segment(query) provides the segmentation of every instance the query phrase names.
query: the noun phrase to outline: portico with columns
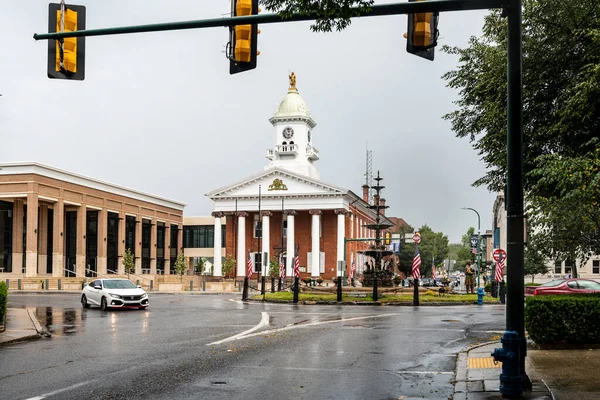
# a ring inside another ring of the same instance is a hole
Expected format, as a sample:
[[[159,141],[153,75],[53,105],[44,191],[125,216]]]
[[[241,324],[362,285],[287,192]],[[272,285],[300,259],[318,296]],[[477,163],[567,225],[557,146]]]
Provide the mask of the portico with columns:
[[[368,233],[368,229],[359,229],[353,225],[361,220],[361,228],[375,221],[375,213],[368,206],[368,197],[361,197],[342,187],[322,181],[315,163],[319,158],[319,152],[313,143],[318,136],[312,134],[316,125],[303,98],[299,94],[294,73],[290,77],[290,87],[269,121],[273,127],[274,147],[267,150],[266,157],[269,161],[263,171],[205,194],[214,202],[215,227],[214,231],[215,277],[221,270],[221,226],[226,225],[225,254],[236,258],[236,276],[239,280],[246,276],[248,258],[252,262],[254,274],[268,274],[269,263],[285,263],[286,277],[293,277],[294,258],[298,257],[301,277],[330,279],[341,273],[338,269],[338,261],[347,260],[345,275],[349,273],[351,260],[355,257],[359,245],[345,246],[345,238],[359,237]],[[261,253],[267,255],[262,267],[258,262]]]

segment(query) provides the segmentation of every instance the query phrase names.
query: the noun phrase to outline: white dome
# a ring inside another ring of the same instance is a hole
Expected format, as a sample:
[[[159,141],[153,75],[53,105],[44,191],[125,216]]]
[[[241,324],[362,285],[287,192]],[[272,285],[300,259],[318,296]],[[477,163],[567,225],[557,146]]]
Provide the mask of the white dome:
[[[297,89],[290,88],[288,92],[279,105],[273,117],[306,117],[310,118],[309,110],[303,98],[298,93]]]

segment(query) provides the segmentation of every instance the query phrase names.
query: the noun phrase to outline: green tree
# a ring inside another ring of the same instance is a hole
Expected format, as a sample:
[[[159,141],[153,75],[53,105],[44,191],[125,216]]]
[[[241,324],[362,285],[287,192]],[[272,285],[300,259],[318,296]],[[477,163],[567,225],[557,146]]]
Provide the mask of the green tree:
[[[375,2],[372,0],[321,0],[317,2],[313,0],[260,0],[267,10],[277,12],[285,18],[290,16],[294,13],[299,13],[305,15],[315,15],[317,19],[310,29],[314,31],[329,32],[333,29],[340,31],[350,25],[350,18],[360,16],[366,11],[370,10],[370,6]],[[358,7],[358,10],[353,10],[352,7]]]
[[[186,259],[183,253],[179,253],[175,262],[174,268],[175,274],[179,275],[181,279],[181,281],[183,280],[183,276],[187,270],[187,264]]]
[[[269,264],[269,269],[268,273],[269,277],[273,278],[277,278],[279,277],[280,269],[279,264],[276,258],[272,258]]]
[[[438,267],[442,266],[449,253],[448,240],[447,236],[440,232],[434,232],[428,225],[424,225],[418,230],[421,235],[421,242],[418,246],[422,264],[421,267],[421,276],[426,277],[432,277],[431,267],[433,262]],[[401,246],[399,257],[400,261],[399,270],[410,277],[412,270],[412,264],[415,253],[415,243],[411,240],[406,240]],[[407,233],[413,232],[409,230]]]
[[[550,259],[586,259],[591,253],[600,253],[600,240],[598,196],[599,153],[598,132],[600,125],[600,3],[596,0],[567,1],[559,0],[523,0],[523,138],[524,186],[528,211],[528,221],[542,237],[540,250]],[[476,186],[482,185],[493,191],[502,191],[505,185],[506,169],[506,95],[507,20],[495,9],[485,19],[482,36],[471,38],[466,48],[444,46],[444,50],[459,57],[460,65],[443,76],[449,86],[460,91],[456,110],[446,115],[457,137],[467,138],[486,164],[487,173],[475,182]]]
[[[222,269],[223,276],[226,278],[230,277],[230,275],[234,272],[236,265],[236,259],[231,255],[227,255],[225,261],[223,262]]]
[[[196,271],[197,271],[199,275],[201,275],[205,272],[207,259],[208,258],[202,257],[200,258],[199,258],[196,264]]]
[[[127,248],[124,253],[123,258],[123,265],[125,273],[127,273],[128,277],[128,280],[130,274],[135,272],[135,264],[134,257],[130,249],[128,248]]]
[[[549,269],[546,259],[543,254],[536,246],[537,240],[533,240],[530,236],[529,241],[525,248],[524,259],[524,270],[525,275],[530,275],[532,279],[532,282],[534,282],[534,278],[536,274],[546,274]],[[573,270],[577,270],[574,267]]]

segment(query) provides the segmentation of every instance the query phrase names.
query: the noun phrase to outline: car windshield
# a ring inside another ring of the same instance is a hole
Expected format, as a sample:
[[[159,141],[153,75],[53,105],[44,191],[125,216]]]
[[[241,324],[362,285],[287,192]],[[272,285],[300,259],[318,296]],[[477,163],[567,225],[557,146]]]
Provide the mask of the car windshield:
[[[563,279],[561,280],[557,280],[548,282],[541,285],[539,286],[546,287],[554,287],[559,285],[565,282],[565,280]]]
[[[128,280],[103,280],[104,288],[109,289],[130,289],[138,287],[135,284]]]

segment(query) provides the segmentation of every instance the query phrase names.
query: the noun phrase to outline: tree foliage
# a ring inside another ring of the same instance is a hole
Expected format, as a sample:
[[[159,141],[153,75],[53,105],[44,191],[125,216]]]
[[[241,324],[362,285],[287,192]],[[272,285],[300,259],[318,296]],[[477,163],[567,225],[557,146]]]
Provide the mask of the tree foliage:
[[[174,266],[174,268],[175,274],[179,275],[181,279],[182,280],[185,273],[187,269],[187,265],[185,256],[183,253],[179,253],[177,256]]]
[[[230,277],[230,276],[234,271],[236,264],[236,259],[231,255],[227,255],[225,261],[223,262],[222,269],[223,276],[226,278]]]
[[[544,247],[539,249],[552,258],[585,257],[600,251],[600,231],[598,227],[599,146],[597,137],[600,126],[600,3],[596,0],[566,1],[559,0],[523,0],[523,140],[524,184],[530,224],[539,232]],[[460,98],[455,103],[458,108],[444,117],[450,121],[457,137],[467,138],[486,164],[487,173],[475,182],[474,186],[485,186],[492,191],[503,191],[506,175],[507,21],[497,9],[486,15],[482,36],[470,38],[468,48],[446,47],[442,49],[459,57],[459,67],[443,76],[449,87],[459,90]]]
[[[448,243],[448,237],[441,232],[434,232],[428,225],[424,225],[418,230],[421,235],[421,242],[418,246],[421,260],[421,277],[432,277],[431,267],[433,263],[437,267],[441,267],[448,256],[449,252]],[[413,258],[415,254],[415,244],[412,240],[408,240],[402,244],[399,256],[400,260],[399,270],[409,276],[411,275]]]
[[[123,258],[123,265],[125,273],[128,275],[135,272],[135,264],[134,257],[130,249],[128,248],[127,248],[124,253]]]
[[[260,0],[267,10],[279,13],[283,18],[289,18],[295,13],[303,15],[312,15],[317,18],[315,23],[311,26],[311,30],[315,32],[329,32],[333,30],[340,31],[349,26],[351,22],[350,18],[359,16],[370,10],[370,6],[374,4],[374,0],[270,0]]]

